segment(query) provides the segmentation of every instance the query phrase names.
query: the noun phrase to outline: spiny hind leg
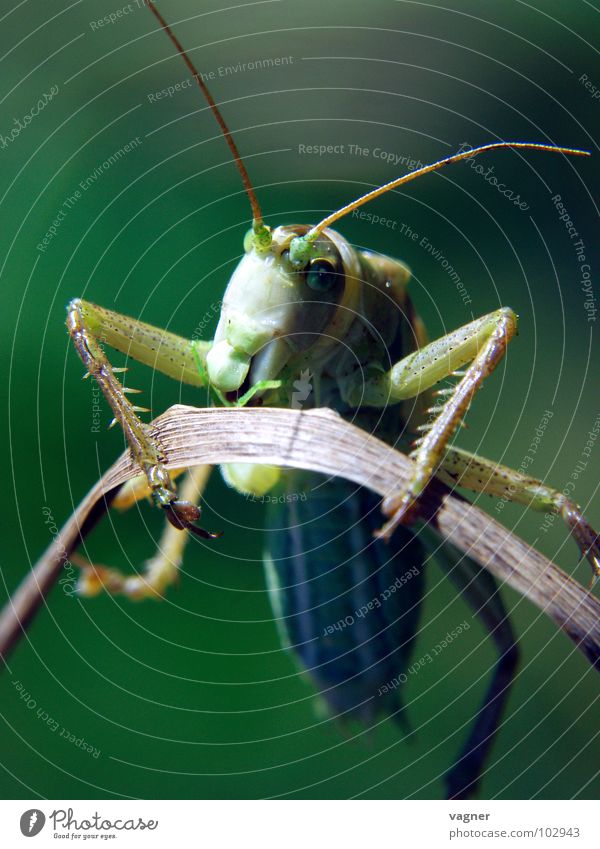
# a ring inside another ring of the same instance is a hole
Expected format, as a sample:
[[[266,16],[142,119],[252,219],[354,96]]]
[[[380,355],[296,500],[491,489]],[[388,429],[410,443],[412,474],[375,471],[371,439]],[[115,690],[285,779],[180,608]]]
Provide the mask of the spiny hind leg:
[[[67,307],[67,327],[75,347],[87,370],[86,376],[90,375],[96,380],[113,411],[115,421],[121,425],[133,456],[145,475],[154,503],[164,509],[169,521],[179,530],[186,529],[205,537],[212,535],[192,524],[200,517],[199,509],[194,505],[178,498],[176,488],[164,464],[165,460],[151,427],[142,422],[136,414],[145,409],[132,405],[125,394],[134,390],[124,388],[116,377],[116,373],[123,370],[113,368],[105,355],[101,341],[174,378],[198,386],[205,385],[200,366],[210,343],[194,343],[179,336],[76,298]]]
[[[104,590],[112,594],[122,594],[133,600],[139,600],[147,598],[161,598],[169,587],[177,581],[180,567],[189,536],[167,521],[154,556],[146,562],[141,573],[126,575],[118,570],[99,564],[93,564],[77,555],[71,558],[82,569],[77,588],[78,595],[87,597],[94,596]],[[190,504],[198,504],[212,470],[212,466],[204,465],[189,469],[180,487],[180,498]],[[148,495],[150,491],[145,480],[134,479],[138,485],[135,490],[130,489],[124,493],[120,492],[115,500],[122,510],[131,507],[137,500]]]
[[[528,506],[537,511],[557,514],[561,516],[579,547],[582,557],[586,557],[593,571],[591,587],[600,576],[600,537],[587,522],[578,506],[559,491],[534,478],[461,449],[453,447],[448,450],[439,467],[437,476],[449,485],[462,487]]]
[[[383,512],[390,518],[378,534],[387,539],[398,525],[412,520],[419,496],[437,469],[450,439],[460,424],[476,392],[504,355],[509,341],[516,334],[517,318],[510,308],[502,308],[428,344],[397,363],[387,372],[374,375],[364,386],[362,403],[373,406],[380,406],[414,397],[429,389],[443,379],[455,375],[460,378],[455,387],[437,392],[440,402],[429,411],[433,418],[420,428],[422,435],[415,444],[416,448],[412,455],[416,465],[406,489],[386,497],[382,506]],[[467,363],[471,363],[464,372],[456,372]]]

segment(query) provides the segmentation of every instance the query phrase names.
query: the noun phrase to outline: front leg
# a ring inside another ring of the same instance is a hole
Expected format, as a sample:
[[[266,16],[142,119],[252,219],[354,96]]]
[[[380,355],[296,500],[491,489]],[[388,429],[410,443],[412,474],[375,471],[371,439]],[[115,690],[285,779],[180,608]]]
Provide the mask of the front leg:
[[[414,352],[396,364],[387,372],[376,374],[353,392],[364,405],[380,407],[417,396],[441,380],[454,374],[467,363],[471,363],[454,388],[440,392],[441,403],[430,410],[434,418],[421,427],[422,435],[414,452],[415,468],[407,488],[386,498],[382,508],[385,514],[391,517],[379,532],[379,536],[388,538],[400,523],[410,521],[413,517],[417,499],[435,472],[444,454],[448,442],[461,422],[476,392],[504,355],[509,341],[516,334],[517,318],[511,309],[503,308],[478,319]]]
[[[164,464],[165,460],[155,439],[151,428],[140,420],[136,413],[145,409],[131,404],[126,396],[127,389],[122,386],[114,373],[120,371],[111,366],[100,344],[101,340],[172,377],[201,386],[203,382],[197,363],[197,357],[205,356],[207,343],[194,343],[162,330],[102,308],[76,298],[69,304],[67,312],[67,327],[76,349],[90,375],[96,380],[113,411],[115,419],[122,427],[133,457],[145,475],[155,504],[165,510],[167,518],[176,529],[190,531],[207,539],[215,535],[193,525],[200,515],[200,510],[194,503],[178,499],[176,489]]]

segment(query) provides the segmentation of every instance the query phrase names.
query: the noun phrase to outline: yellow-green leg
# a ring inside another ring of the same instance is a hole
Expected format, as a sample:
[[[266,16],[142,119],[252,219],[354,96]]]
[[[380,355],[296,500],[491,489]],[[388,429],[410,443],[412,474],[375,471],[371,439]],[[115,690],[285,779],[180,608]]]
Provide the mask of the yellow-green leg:
[[[456,375],[461,378],[453,388],[439,392],[440,403],[431,409],[432,419],[420,428],[422,435],[414,452],[415,468],[407,488],[386,498],[383,505],[383,512],[391,517],[378,534],[387,539],[397,526],[412,519],[417,500],[436,470],[450,439],[461,422],[476,392],[504,355],[509,341],[516,334],[517,318],[510,308],[503,308],[478,319],[451,333],[419,349],[394,365],[390,370],[373,374],[363,385],[355,387],[350,401],[378,407],[415,397],[449,376]],[[468,363],[469,367],[463,372],[456,371]]]
[[[189,535],[167,522],[157,548],[156,554],[144,564],[143,570],[140,574],[126,575],[116,569],[99,564],[93,564],[76,555],[72,559],[82,569],[77,588],[79,594],[86,597],[94,596],[103,590],[116,594],[122,594],[135,601],[147,598],[162,598],[166,590],[177,581]],[[212,470],[211,466],[205,465],[190,469],[183,480],[180,489],[180,498],[197,505]],[[139,486],[134,490],[129,489],[123,494],[121,507],[127,509],[142,497],[148,494],[147,487]],[[121,492],[115,500],[119,500]]]
[[[461,449],[452,447],[446,451],[436,475],[448,485],[464,487],[472,491],[484,493],[528,506],[537,511],[555,513],[561,516],[579,547],[582,555],[586,557],[593,570],[593,578],[592,583],[600,577],[600,538],[585,519],[578,505],[567,498],[564,494],[540,481],[509,468]]]
[[[204,360],[211,343],[194,342],[79,299],[74,299],[67,308],[67,328],[87,371],[97,382],[113,411],[115,419],[122,427],[133,457],[145,475],[155,504],[164,509],[167,518],[175,528],[189,530],[205,538],[215,536],[193,524],[200,516],[199,508],[188,501],[179,499],[172,480],[164,465],[164,457],[150,427],[141,421],[136,413],[144,409],[131,404],[126,396],[126,391],[114,374],[119,371],[111,366],[102,348],[104,343],[169,376],[197,386],[205,385],[197,361]]]

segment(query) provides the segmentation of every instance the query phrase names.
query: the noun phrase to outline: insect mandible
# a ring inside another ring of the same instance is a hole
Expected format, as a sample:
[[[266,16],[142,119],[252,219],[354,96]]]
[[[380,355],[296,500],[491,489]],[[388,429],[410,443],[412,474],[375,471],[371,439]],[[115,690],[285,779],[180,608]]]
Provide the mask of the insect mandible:
[[[600,573],[600,543],[576,504],[543,482],[450,444],[479,388],[501,360],[518,326],[513,310],[503,307],[431,342],[407,292],[411,272],[401,261],[354,247],[331,226],[361,205],[428,173],[490,149],[512,148],[588,156],[585,151],[525,142],[500,142],[461,152],[412,171],[360,197],[313,225],[267,226],[245,166],[217,105],[178,39],[152,1],[147,3],[185,62],[206,98],[232,153],[251,204],[253,224],[244,241],[245,253],[227,285],[213,341],[192,341],[77,298],[68,305],[67,327],[79,356],[107,399],[143,474],[117,496],[117,505],[128,506],[149,494],[168,520],[160,550],[143,575],[127,577],[111,568],[85,565],[78,585],[81,595],[92,595],[102,588],[134,599],[162,595],[175,578],[189,532],[206,539],[219,536],[200,527],[199,491],[206,482],[206,470],[189,471],[178,490],[148,426],[137,416],[143,409],[132,404],[99,341],[179,381],[209,389],[216,403],[291,406],[300,392],[305,406],[327,406],[394,445],[411,433],[414,468],[409,486],[385,499],[381,507],[388,520],[379,528],[376,496],[339,478],[324,481],[309,473],[260,465],[234,464],[223,467],[224,479],[239,492],[261,496],[274,492],[271,509],[288,515],[272,517],[284,530],[271,537],[265,563],[274,609],[284,632],[283,638],[307,670],[332,712],[367,720],[382,709],[402,719],[402,687],[381,691],[407,669],[418,625],[423,585],[423,535],[416,537],[409,528],[418,515],[419,499],[432,477],[477,493],[484,492],[561,516],[597,578]],[[503,711],[517,662],[515,638],[493,576],[446,545],[440,556],[451,578],[492,634],[500,656],[474,727],[446,779],[450,798],[473,794]],[[339,626],[373,599],[379,599],[357,629]],[[332,539],[319,520],[326,513],[338,530]]]

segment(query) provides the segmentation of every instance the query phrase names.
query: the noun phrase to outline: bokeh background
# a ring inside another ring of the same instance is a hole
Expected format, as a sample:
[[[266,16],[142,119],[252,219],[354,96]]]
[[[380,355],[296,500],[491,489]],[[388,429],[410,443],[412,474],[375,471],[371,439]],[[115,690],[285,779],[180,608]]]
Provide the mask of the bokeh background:
[[[64,332],[64,305],[77,295],[190,336],[200,324],[210,339],[224,285],[242,250],[250,212],[238,176],[212,117],[192,87],[152,103],[148,96],[186,79],[186,71],[143,3],[30,1],[2,7],[0,132],[4,137],[53,84],[59,92],[36,118],[0,150],[0,248],[2,284],[3,452],[1,591],[6,598],[50,541],[48,517],[60,525],[124,444],[104,405],[96,434],[92,390]],[[495,652],[478,623],[410,681],[406,695],[417,736],[408,744],[389,719],[368,730],[340,726],[315,711],[313,690],[280,647],[265,588],[261,562],[264,511],[226,488],[216,473],[206,494],[206,525],[227,532],[216,545],[191,544],[180,583],[162,603],[134,604],[107,596],[81,601],[69,593],[72,582],[57,586],[0,676],[0,792],[5,797],[115,798],[300,797],[440,798],[444,769],[448,768],[484,691]],[[436,3],[388,0],[331,2],[276,0],[237,4],[164,0],[160,5],[203,73],[215,73],[211,88],[235,134],[270,223],[309,222],[407,169],[394,156],[429,162],[455,151],[460,142],[520,139],[583,147],[595,151],[600,103],[581,75],[599,88],[597,6],[583,0]],[[596,194],[599,161],[500,151],[480,158],[528,206],[522,210],[465,164],[381,198],[369,210],[399,223],[392,229],[349,218],[338,227],[354,243],[403,258],[414,269],[413,297],[434,336],[506,303],[520,314],[520,333],[504,363],[475,401],[459,443],[518,467],[546,410],[553,413],[529,471],[561,488],[568,482],[599,414],[597,329],[586,302],[574,246],[550,198],[560,194],[581,236],[593,275],[598,267]],[[591,798],[598,795],[597,675],[568,640],[534,607],[506,588],[502,590],[522,642],[523,661],[482,790],[484,798]],[[152,554],[162,519],[147,506],[106,519],[88,540],[89,555],[131,571]],[[543,517],[509,505],[501,513],[504,522],[585,583],[589,572],[559,521],[543,533]],[[433,563],[416,657],[425,653],[470,613]],[[203,404],[205,397],[135,365],[130,380],[155,413],[178,401]],[[598,527],[600,445],[595,446],[573,494]],[[438,260],[402,233],[403,224],[427,239],[455,269],[468,293],[468,304]],[[285,56],[275,67],[222,73],[219,68]],[[344,154],[308,155],[299,145],[345,145]],[[136,137],[142,143],[105,171],[101,163]],[[44,253],[36,248],[62,208],[67,213]],[[68,209],[65,202],[98,167],[102,174]],[[121,9],[117,22],[100,27],[95,21]],[[91,753],[69,741],[68,734],[92,747]]]

